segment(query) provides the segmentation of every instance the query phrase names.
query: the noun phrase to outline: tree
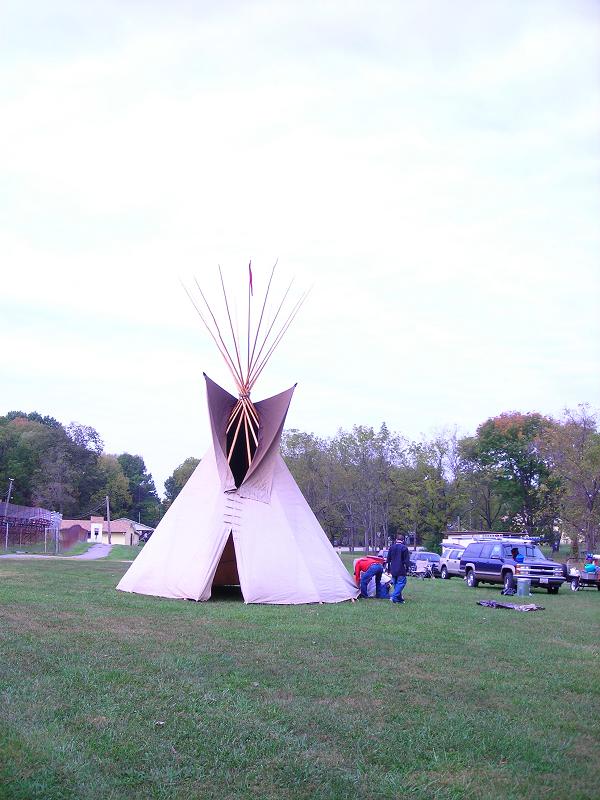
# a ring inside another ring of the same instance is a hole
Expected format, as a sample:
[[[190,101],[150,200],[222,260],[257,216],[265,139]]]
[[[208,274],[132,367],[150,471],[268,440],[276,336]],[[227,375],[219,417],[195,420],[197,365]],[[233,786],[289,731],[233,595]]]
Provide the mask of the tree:
[[[77,472],[72,462],[68,448],[64,446],[57,446],[42,455],[37,469],[34,474],[31,499],[34,505],[57,511],[66,516],[74,515],[78,507],[78,498],[76,484]]]
[[[67,516],[78,516],[88,511],[90,498],[98,489],[102,479],[98,472],[98,453],[102,446],[101,438],[93,428],[72,423],[67,429],[54,418],[34,412],[28,413],[13,411],[0,419],[0,485],[10,477],[14,477],[13,501],[25,505],[40,505],[60,512]]]
[[[14,479],[12,502],[23,505],[31,505],[32,481],[34,472],[39,466],[41,448],[38,444],[40,436],[47,440],[46,431],[40,423],[31,423],[25,415],[19,416],[7,415],[0,419],[0,486],[3,492],[8,485],[10,477]]]
[[[345,524],[339,501],[342,472],[340,464],[332,455],[331,443],[327,440],[318,438],[313,434],[294,429],[283,432],[281,444],[282,455],[295,480],[318,520],[333,543],[341,541]]]
[[[453,484],[446,475],[451,448],[450,440],[441,435],[430,441],[412,443],[408,449],[408,459],[406,465],[398,473],[396,479],[398,504],[396,520],[399,528],[414,535],[417,541],[422,542],[427,548],[434,549],[438,547],[449,524],[456,512],[456,500]]]
[[[115,455],[101,454],[98,460],[98,469],[101,485],[90,499],[90,507],[101,506],[107,494],[110,498],[111,516],[115,518],[127,516],[132,506],[132,498],[129,488],[129,481],[125,475],[118,459]]]
[[[8,420],[18,419],[20,418],[28,420],[32,422],[37,422],[51,428],[54,428],[64,430],[63,425],[53,417],[47,415],[43,416],[36,412],[27,413],[19,411],[12,411],[7,413],[6,418]]]
[[[588,405],[580,405],[576,411],[566,409],[562,420],[547,428],[543,433],[541,440],[542,450],[551,463],[554,471],[561,479],[564,491],[561,497],[560,516],[566,531],[570,536],[575,552],[582,542],[587,552],[597,552],[600,548],[600,439],[598,416],[592,412]]]
[[[402,438],[390,432],[384,422],[378,432],[368,426],[354,426],[351,431],[339,431],[329,444],[330,459],[338,465],[336,494],[338,506],[343,513],[350,546],[354,546],[357,537],[360,533],[365,549],[383,547],[390,537],[395,497],[394,470],[404,461],[406,444]]]
[[[160,504],[152,477],[147,471],[142,457],[123,453],[120,457],[104,455],[102,438],[93,427],[73,422],[66,427],[52,417],[33,412],[12,411],[0,419],[0,493],[3,486],[8,486],[9,478],[14,478],[12,502],[24,505],[40,505],[59,512],[68,517],[87,516],[102,503],[106,495],[110,496],[114,516],[126,515],[154,525],[160,517]]]
[[[66,429],[66,433],[73,443],[78,447],[85,450],[90,450],[99,455],[103,452],[104,444],[100,436],[96,430],[90,426],[82,425],[72,421]]]
[[[128,453],[123,453],[117,457],[124,473],[129,483],[129,491],[132,497],[132,503],[127,514],[134,519],[138,518],[146,524],[152,526],[156,525],[160,517],[160,503],[152,476],[147,470],[143,458],[138,455],[132,455]]]
[[[165,510],[169,507],[178,495],[200,462],[200,459],[193,457],[188,457],[185,461],[176,468],[173,473],[165,482],[165,499],[162,503]]]
[[[552,421],[538,413],[524,414],[513,412],[489,419],[478,427],[476,436],[469,444],[468,456],[474,468],[493,478],[494,485],[506,508],[505,522],[514,529],[526,531],[530,535],[552,535],[557,520],[560,495],[560,480],[552,471],[540,449],[540,441],[547,429],[552,426]]]
[[[467,521],[468,529],[475,530],[504,531],[509,530],[514,514],[514,500],[501,490],[501,471],[495,463],[482,463],[479,451],[479,442],[476,437],[464,437],[459,443],[461,455],[460,474],[460,481],[464,496],[462,518]]]

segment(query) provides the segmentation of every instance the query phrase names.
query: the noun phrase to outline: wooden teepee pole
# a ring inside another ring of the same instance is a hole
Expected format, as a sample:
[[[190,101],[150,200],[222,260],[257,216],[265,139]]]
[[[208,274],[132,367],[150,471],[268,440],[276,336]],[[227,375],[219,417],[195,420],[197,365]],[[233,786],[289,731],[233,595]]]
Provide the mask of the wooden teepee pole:
[[[257,429],[259,426],[257,415],[252,402],[249,398],[245,404],[247,415],[249,428],[256,445],[258,445],[258,440],[254,428],[253,421],[255,422]]]
[[[242,386],[244,385],[243,377],[243,372],[241,364],[239,348],[231,317],[228,300],[221,268],[219,264],[219,271],[225,304],[226,309],[231,331],[236,355],[239,368],[239,372]]]
[[[305,292],[300,299],[290,314],[287,320],[267,352],[259,366],[254,371],[249,382],[248,391],[250,391],[254,385],[272,354],[278,345],[291,324],[309,293]]]
[[[249,433],[248,428],[248,415],[246,410],[244,408],[244,420],[246,443],[246,447],[248,462],[248,466],[250,466],[252,459],[252,455],[250,447]]]
[[[253,290],[252,283],[251,260],[249,263],[248,297],[248,304],[247,327],[247,369],[246,378],[247,380],[250,370],[250,342],[251,320],[251,299]]]
[[[182,285],[191,302],[218,349],[225,361],[234,379],[235,384],[239,387],[242,383],[241,375],[237,374],[233,363],[220,334],[214,315],[210,312],[214,319],[221,344],[220,344],[194,300],[187,288],[182,282]],[[203,294],[202,296],[210,311],[210,309]],[[198,284],[201,294],[202,292]]]
[[[293,283],[293,281],[291,281],[286,291],[274,317],[267,331],[257,354],[252,360],[250,376],[254,370],[254,366],[259,360],[267,341],[279,315]]]
[[[233,425],[238,412],[242,404],[240,399],[238,400],[231,413],[229,418],[229,422],[226,430],[226,434],[228,434],[230,430]]]
[[[256,331],[250,362],[248,374],[248,378],[249,378],[251,367],[254,361],[254,355],[263,318],[266,305],[269,294],[272,281],[276,267],[278,262],[276,261],[272,269],[265,294],[258,325]]]
[[[240,411],[238,423],[236,428],[230,449],[228,455],[228,463],[230,463],[235,447],[243,418],[243,411]]]

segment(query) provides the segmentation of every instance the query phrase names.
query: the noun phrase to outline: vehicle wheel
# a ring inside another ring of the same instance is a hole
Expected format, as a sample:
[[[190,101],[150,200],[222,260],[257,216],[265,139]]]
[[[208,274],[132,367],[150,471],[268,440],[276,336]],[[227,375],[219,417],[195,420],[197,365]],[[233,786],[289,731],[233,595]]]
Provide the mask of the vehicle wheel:
[[[445,565],[443,565],[441,569],[441,578],[445,580],[448,579],[449,579],[449,577],[447,569]]]
[[[550,594],[558,594],[560,586],[553,585],[555,586],[548,586],[546,591]]]
[[[474,571],[471,569],[469,569],[466,574],[466,583],[469,588],[476,588],[478,584],[478,580],[476,579]]]
[[[512,572],[506,572],[503,577],[503,587],[505,592],[514,591],[515,585],[514,578]]]
[[[579,582],[577,578],[573,578],[570,583],[570,587],[573,592],[579,591],[578,590],[579,586]]]

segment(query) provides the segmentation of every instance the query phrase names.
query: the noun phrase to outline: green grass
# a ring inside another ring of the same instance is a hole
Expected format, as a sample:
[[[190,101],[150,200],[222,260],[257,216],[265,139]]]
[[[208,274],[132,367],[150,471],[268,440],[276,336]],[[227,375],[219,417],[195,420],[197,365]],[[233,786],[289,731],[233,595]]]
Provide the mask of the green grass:
[[[598,715],[600,688],[600,592],[534,593],[534,600],[547,609],[529,614],[478,607],[476,599],[501,598],[496,586],[467,590],[462,580],[408,581],[405,607],[374,600],[336,605],[288,607],[250,606],[228,598],[202,604],[122,594],[113,588],[128,565],[107,561],[86,562],[1,560],[0,571],[0,798],[14,800],[173,800],[243,798],[247,800],[411,798],[597,798],[596,762],[600,746]]]
[[[67,550],[64,550],[62,554],[66,556],[80,555],[85,553],[93,546],[93,542],[76,542],[72,547]]]
[[[0,550],[0,554],[28,553],[35,554],[43,554],[54,555],[55,543],[49,538],[45,549],[43,541],[30,544],[15,545],[11,543],[7,550],[4,546],[4,542],[3,541]]]
[[[112,545],[112,549],[103,560],[116,561],[133,561],[141,551],[143,547],[143,544],[138,546]]]

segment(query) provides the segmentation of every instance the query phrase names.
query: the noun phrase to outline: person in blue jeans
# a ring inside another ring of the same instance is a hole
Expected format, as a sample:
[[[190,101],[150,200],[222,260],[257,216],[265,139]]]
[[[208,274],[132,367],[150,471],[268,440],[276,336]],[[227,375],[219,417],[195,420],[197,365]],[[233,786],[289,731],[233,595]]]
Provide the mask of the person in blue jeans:
[[[360,589],[361,597],[365,598],[368,597],[368,585],[371,579],[374,577],[376,582],[376,597],[381,597],[381,578],[384,570],[383,563],[374,563],[369,566],[365,572],[362,572],[360,579]]]
[[[387,568],[392,576],[393,584],[393,592],[390,600],[394,603],[404,603],[404,601],[402,593],[407,581],[407,576],[409,571],[410,559],[409,551],[404,541],[404,536],[398,535],[395,542],[390,548],[387,557]]]

